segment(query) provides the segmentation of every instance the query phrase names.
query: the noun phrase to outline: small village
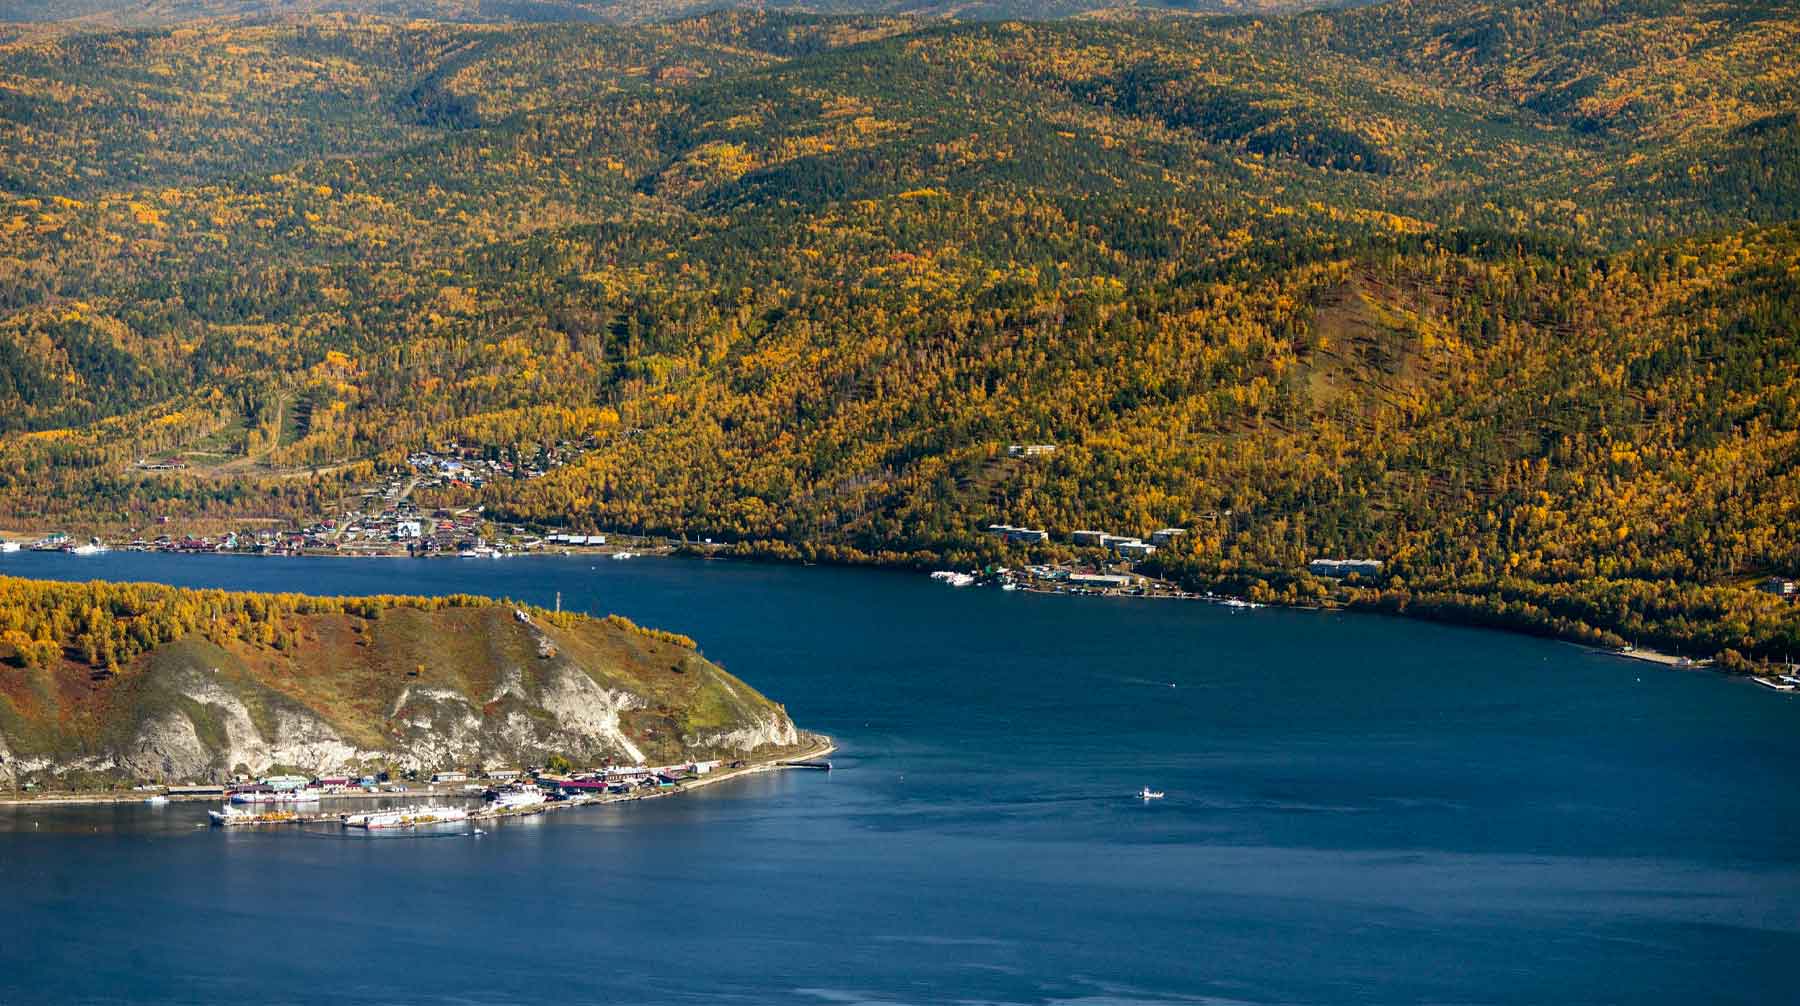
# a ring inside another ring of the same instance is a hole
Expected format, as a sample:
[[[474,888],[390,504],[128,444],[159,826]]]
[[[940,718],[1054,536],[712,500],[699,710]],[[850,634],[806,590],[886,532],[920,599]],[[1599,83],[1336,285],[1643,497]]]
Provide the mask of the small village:
[[[219,801],[222,807],[208,812],[211,825],[218,827],[289,825],[335,825],[350,829],[400,829],[535,815],[561,809],[668,795],[747,772],[789,768],[830,770],[831,745],[828,741],[797,757],[763,762],[700,760],[663,766],[608,766],[586,770],[496,767],[419,772],[329,773],[320,775],[272,774],[253,779],[240,773],[232,781],[138,786],[135,797],[155,806],[178,801]],[[378,799],[384,804],[373,811],[326,811],[323,802]]]
[[[642,536],[536,531],[523,525],[490,520],[485,505],[422,507],[413,502],[418,491],[480,489],[496,479],[535,480],[569,464],[594,448],[592,440],[559,442],[526,459],[509,459],[497,448],[452,442],[408,455],[405,468],[359,490],[340,512],[300,527],[267,527],[232,531],[220,535],[152,534],[153,529],[172,523],[166,515],[125,541],[78,540],[63,532],[51,532],[32,542],[0,542],[0,550],[63,551],[86,555],[114,549],[160,553],[295,556],[499,558],[536,553],[560,554],[587,551],[625,558],[671,551],[669,543]],[[146,470],[169,470],[183,467],[177,459],[138,463]]]
[[[1166,527],[1152,532],[1148,538],[1089,529],[1071,531],[1061,543],[1087,550],[1088,560],[1080,563],[1036,563],[1014,568],[993,566],[971,572],[941,571],[932,574],[933,578],[956,587],[993,585],[1005,590],[1028,590],[1052,593],[1175,598],[1210,600],[1233,607],[1264,607],[1259,602],[1186,591],[1173,582],[1144,572],[1141,564],[1189,534],[1186,528]],[[1316,576],[1338,580],[1354,577],[1365,582],[1379,576],[1385,566],[1381,560],[1358,558],[1315,558],[1308,563],[1308,571]],[[988,525],[984,531],[1010,544],[1026,546],[1048,544],[1055,540],[1048,530],[998,523]]]

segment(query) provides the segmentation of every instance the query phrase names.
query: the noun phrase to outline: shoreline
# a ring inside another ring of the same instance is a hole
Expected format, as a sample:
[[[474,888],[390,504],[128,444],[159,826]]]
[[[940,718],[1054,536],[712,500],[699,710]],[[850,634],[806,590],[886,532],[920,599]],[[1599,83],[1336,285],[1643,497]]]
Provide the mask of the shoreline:
[[[1672,669],[1698,669],[1717,670],[1716,663],[1712,658],[1694,658],[1670,654],[1648,648],[1635,646],[1628,649],[1608,649],[1596,646],[1591,648],[1599,652],[1625,659],[1636,660],[1660,665]]]
[[[826,757],[838,750],[837,742],[828,735],[814,734],[820,741],[811,747],[754,762],[748,761],[740,768],[722,768],[678,784],[673,790],[642,793],[613,794],[579,803],[562,802],[548,803],[511,812],[496,812],[490,817],[504,817],[674,795],[720,782],[761,773],[802,767],[789,763]],[[136,790],[126,793],[91,793],[58,792],[32,796],[0,795],[0,807],[44,806],[48,807],[111,806],[147,803],[152,796],[163,795],[171,803],[220,803],[220,796],[215,794],[170,795],[144,790]],[[404,792],[349,793],[324,795],[321,800],[355,800],[435,798],[469,798],[473,795],[466,790],[426,786],[410,787]]]
[[[254,559],[396,559],[404,560],[465,559],[490,560],[528,558],[607,558],[628,551],[631,558],[677,558],[680,545],[617,547],[606,546],[578,551],[540,549],[493,555],[470,555],[454,552],[436,551],[420,554],[395,552],[355,551],[264,552],[245,549],[190,550],[109,546],[100,555],[117,553],[185,558],[209,556]],[[74,554],[63,548],[35,548],[22,544],[17,554]],[[4,533],[0,531],[0,540],[8,540]]]
[[[1713,657],[1687,657],[1638,646],[1626,651],[1576,638],[1472,620],[1445,619],[1439,616],[1374,610],[1335,600],[1312,604],[1286,603],[1279,600],[1252,602],[1236,595],[1187,591],[1134,593],[1105,590],[1059,590],[1020,585],[1018,592],[1052,596],[1087,597],[1132,600],[1175,600],[1200,601],[1217,606],[1360,614],[1387,614],[1393,617],[1552,639],[1603,654],[1654,663],[1673,669],[1706,669],[1730,677],[1744,677],[1756,681],[1781,673],[1772,666],[1767,672],[1742,672],[1721,668]],[[180,558],[194,556],[231,556],[273,559],[428,559],[610,558],[625,550],[634,558],[718,560],[782,566],[819,564],[765,555],[734,555],[725,543],[666,542],[660,546],[637,546],[645,551],[607,546],[591,550],[544,549],[493,556],[466,556],[456,553],[431,553],[420,555],[385,553],[268,553],[244,551],[188,552],[122,548],[113,551]],[[921,573],[926,567],[911,564],[823,559],[823,564],[848,569],[870,569],[886,572]],[[0,561],[0,575],[19,575],[8,571]],[[1230,605],[1231,600],[1244,601],[1243,605]],[[701,555],[687,549],[702,549]]]
[[[803,768],[792,763],[800,760],[821,758],[838,750],[836,742],[827,735],[818,735],[822,743],[804,752],[786,755],[770,760],[746,765],[736,769],[721,769],[679,784],[672,789],[607,795],[575,802],[567,801],[548,802],[534,806],[508,809],[484,809],[470,814],[469,822],[503,820],[636,801],[671,797],[716,784],[767,772]]]

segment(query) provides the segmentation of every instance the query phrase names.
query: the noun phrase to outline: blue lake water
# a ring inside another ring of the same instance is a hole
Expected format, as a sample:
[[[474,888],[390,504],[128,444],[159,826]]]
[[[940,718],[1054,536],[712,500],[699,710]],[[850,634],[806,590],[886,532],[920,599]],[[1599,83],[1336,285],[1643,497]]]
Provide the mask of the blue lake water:
[[[1792,1002],[1800,934],[1800,701],[1713,674],[1664,670],[1547,641],[1394,619],[954,589],[895,573],[674,560],[355,561],[29,555],[0,557],[0,573],[322,593],[483,593],[628,617],[695,636],[705,653],[788,706],[797,723],[838,737],[837,772],[768,774],[664,800],[574,811],[499,825],[488,836],[344,837],[324,830],[229,834],[198,828],[204,807],[0,808],[0,1003],[172,1001],[422,1003],[1755,1003]],[[1148,806],[1130,795],[1148,783],[1168,796]]]

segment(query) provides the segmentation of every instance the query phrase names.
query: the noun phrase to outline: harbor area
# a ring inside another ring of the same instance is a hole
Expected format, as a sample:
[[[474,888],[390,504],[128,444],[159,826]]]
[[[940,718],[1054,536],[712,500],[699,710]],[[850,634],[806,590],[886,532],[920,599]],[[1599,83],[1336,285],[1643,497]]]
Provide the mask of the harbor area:
[[[830,769],[829,756],[836,748],[828,739],[775,759],[694,762],[664,766],[611,766],[584,772],[554,773],[546,770],[510,771],[473,780],[463,772],[439,772],[420,788],[346,786],[329,793],[318,779],[298,787],[277,789],[295,777],[276,777],[209,793],[182,792],[212,787],[176,787],[143,799],[150,803],[223,798],[223,806],[208,813],[214,827],[327,826],[374,831],[488,822],[564,810],[674,795],[754,773],[787,769]],[[340,801],[376,798],[386,798],[392,805],[361,811],[342,808]]]

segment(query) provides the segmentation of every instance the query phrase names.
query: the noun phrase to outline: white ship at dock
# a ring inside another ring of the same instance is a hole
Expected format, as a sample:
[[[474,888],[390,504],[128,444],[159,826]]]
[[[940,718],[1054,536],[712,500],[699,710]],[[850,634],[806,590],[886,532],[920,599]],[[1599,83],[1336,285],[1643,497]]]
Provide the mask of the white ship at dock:
[[[267,790],[237,791],[230,794],[229,799],[233,804],[273,804],[318,802],[323,794],[317,789],[308,788],[299,790],[279,791]]]
[[[341,819],[344,826],[372,830],[407,828],[466,821],[469,816],[468,810],[460,807],[425,805],[346,815]]]
[[[506,810],[537,806],[546,803],[547,796],[541,789],[532,785],[509,786],[489,793],[489,808],[496,810]]]
[[[225,805],[222,809],[209,811],[210,822],[216,826],[231,826],[269,824],[284,824],[298,821],[298,815],[292,811],[280,810],[254,811]]]

